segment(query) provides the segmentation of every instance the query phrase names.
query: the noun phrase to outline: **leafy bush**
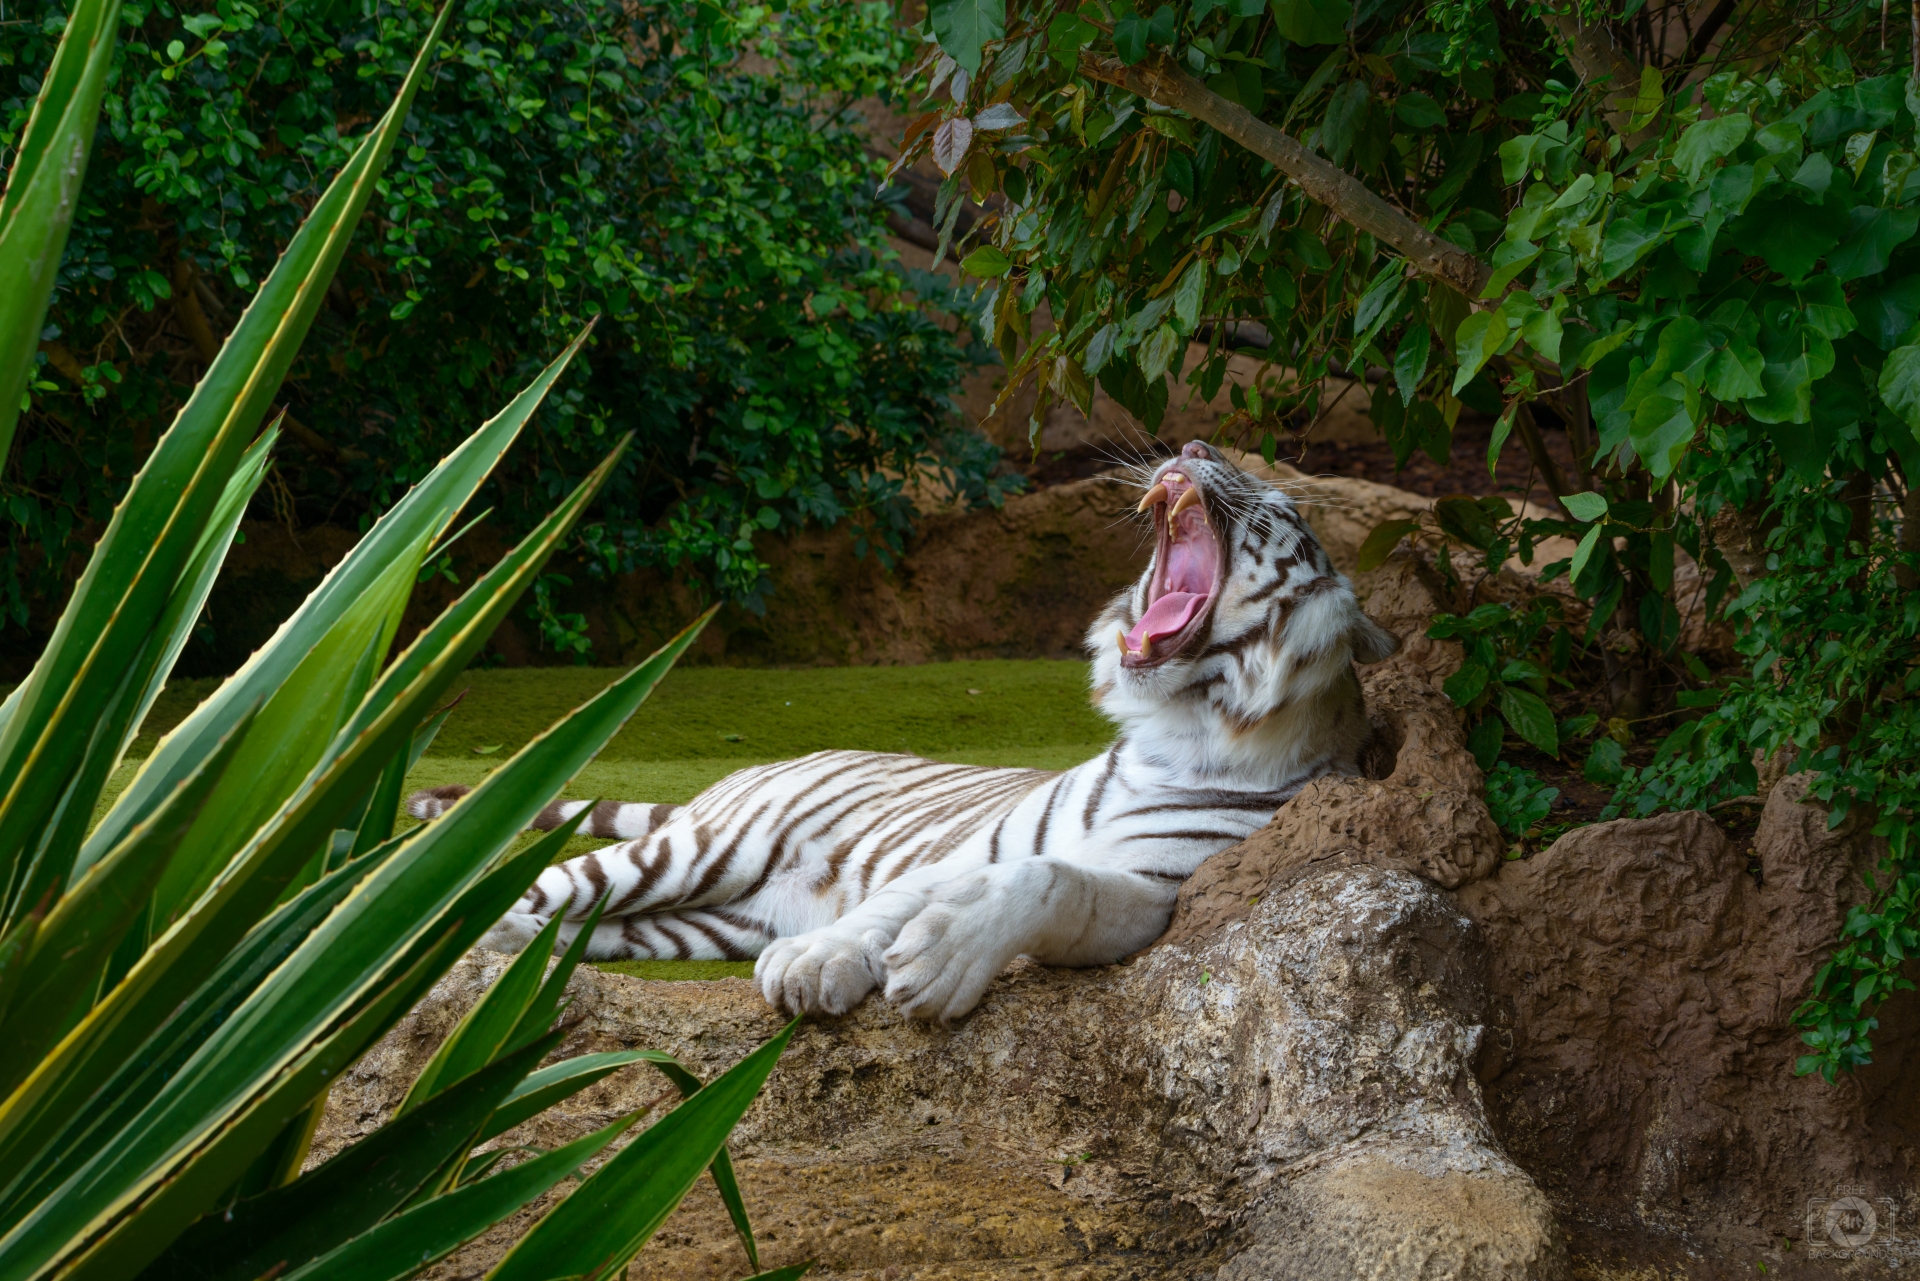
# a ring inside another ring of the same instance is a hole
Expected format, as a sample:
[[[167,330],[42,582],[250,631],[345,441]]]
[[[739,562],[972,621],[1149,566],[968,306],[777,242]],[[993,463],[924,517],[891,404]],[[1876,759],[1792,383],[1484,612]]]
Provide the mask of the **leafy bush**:
[[[569,824],[516,851],[514,837],[621,726],[698,633],[704,619],[514,755],[439,822],[397,837],[393,830],[406,772],[451,710],[432,710],[614,472],[624,440],[537,528],[389,662],[392,639],[421,569],[580,348],[579,341],[397,501],[266,646],[161,741],[95,825],[104,787],[167,678],[265,471],[278,428],[256,434],[381,175],[441,33],[436,24],[392,104],[320,196],[234,333],[127,489],[33,673],[0,706],[0,1275],[26,1277],[408,1277],[553,1188],[638,1120],[638,1112],[509,1168],[473,1148],[627,1063],[654,1061],[687,1097],[531,1226],[491,1275],[501,1281],[618,1272],[709,1167],[758,1263],[723,1143],[781,1053],[791,1027],[704,1089],[665,1054],[588,1055],[535,1070],[563,1037],[552,1025],[584,932],[552,976],[543,976],[558,924],[478,1002],[422,1072],[396,1119],[302,1175],[330,1083],[399,1019],[538,875],[573,829]],[[113,39],[115,0],[80,0],[0,202],[0,278],[34,283],[28,268],[59,257]],[[0,372],[21,377],[50,281],[0,307]],[[0,439],[12,425],[17,385],[1,384]]]
[[[1487,803],[1495,823],[1510,836],[1519,840],[1538,835],[1538,828],[1551,813],[1553,804],[1560,796],[1559,789],[1544,785],[1536,774],[1503,761],[1493,767],[1486,780]]]
[[[270,494],[273,515],[297,523],[371,521],[540,366],[590,317],[600,322],[571,386],[541,410],[528,444],[498,470],[485,496],[509,530],[525,531],[626,431],[636,436],[577,548],[589,573],[658,564],[703,573],[727,597],[752,601],[765,587],[753,540],[764,532],[851,519],[878,551],[896,547],[913,514],[909,483],[931,475],[968,500],[997,501],[993,449],[955,426],[949,392],[983,354],[952,335],[965,309],[944,285],[909,280],[885,257],[884,207],[872,198],[880,167],[851,123],[854,100],[880,91],[906,50],[886,4],[797,3],[732,9],[692,0],[550,6],[531,0],[474,0],[462,7],[434,67],[435,93],[412,116],[373,206],[374,236],[346,259],[286,384],[288,439]],[[61,275],[20,447],[0,481],[8,523],[1,605],[15,624],[60,596],[74,554],[104,523],[146,450],[333,171],[349,155],[353,123],[377,117],[433,16],[428,6],[319,3],[273,7],[223,0],[201,13],[168,0],[126,4],[124,44],[104,97],[105,124]],[[15,146],[64,15],[50,3],[0,27],[0,148]]]
[[[1899,545],[1892,521],[1874,520],[1867,542],[1854,541],[1855,514],[1830,485],[1826,492],[1792,489],[1778,495],[1779,522],[1769,537],[1768,572],[1729,603],[1728,616],[1745,623],[1738,645],[1751,667],[1723,686],[1682,700],[1709,710],[1670,733],[1646,768],[1625,770],[1614,807],[1638,814],[1702,806],[1752,793],[1757,778],[1753,760],[1783,753],[1816,776],[1811,795],[1829,804],[1834,827],[1858,809],[1888,846],[1871,902],[1851,909],[1837,953],[1817,972],[1812,997],[1795,1015],[1812,1050],[1798,1066],[1828,1076],[1870,1061],[1873,1004],[1913,985],[1901,971],[1920,950],[1920,842],[1915,839],[1914,816],[1920,804],[1920,552]]]
[[[1805,743],[1824,795],[1870,809],[1894,852],[1883,884],[1819,980],[1805,1071],[1865,1062],[1866,1008],[1898,986],[1890,958],[1905,953],[1911,749],[1901,691],[1912,661],[1891,531],[1874,532],[1875,503],[1905,502],[1899,537],[1915,550],[1920,459],[1920,49],[1858,0],[1822,8],[1644,4],[1348,6],[1312,0],[1204,0],[1067,12],[1048,0],[933,0],[928,29],[939,45],[913,73],[925,112],[907,136],[949,175],[943,199],[1005,193],[1005,216],[982,218],[962,261],[990,286],[984,323],[1016,376],[1086,408],[1096,384],[1151,424],[1180,376],[1209,399],[1225,380],[1229,345],[1265,327],[1267,365],[1220,433],[1273,455],[1282,436],[1312,420],[1326,372],[1378,368],[1370,410],[1395,455],[1447,458],[1464,407],[1495,415],[1487,463],[1517,443],[1561,510],[1546,519],[1454,498],[1435,505],[1436,538],[1484,554],[1489,570],[1556,533],[1576,539],[1574,554],[1541,570],[1586,601],[1604,683],[1595,700],[1616,729],[1720,708],[1719,729],[1682,723],[1649,766],[1629,771],[1618,732],[1598,741],[1587,775],[1625,782],[1622,804],[1662,806],[1751,786],[1747,739]],[[1548,673],[1505,632],[1533,630],[1526,614],[1442,623],[1473,655],[1454,692],[1478,713],[1483,761],[1494,751],[1495,705],[1537,746],[1548,747],[1550,722],[1530,702]],[[1730,601],[1764,676],[1719,690],[1697,656],[1681,653],[1680,552],[1702,567],[1708,613]],[[1367,551],[1377,561],[1425,523],[1377,529]],[[1543,443],[1543,426],[1564,429],[1574,457],[1564,469]],[[1042,333],[1028,319],[1044,299],[1055,323]]]
[[[1444,692],[1470,716],[1469,746],[1483,770],[1492,769],[1503,744],[1502,722],[1522,739],[1549,756],[1559,756],[1563,741],[1591,727],[1595,719],[1590,713],[1561,726],[1546,700],[1549,678],[1561,679],[1573,656],[1573,632],[1553,624],[1561,612],[1558,600],[1542,595],[1518,609],[1503,602],[1480,605],[1465,616],[1437,615],[1427,635],[1463,643],[1463,665],[1443,683]]]

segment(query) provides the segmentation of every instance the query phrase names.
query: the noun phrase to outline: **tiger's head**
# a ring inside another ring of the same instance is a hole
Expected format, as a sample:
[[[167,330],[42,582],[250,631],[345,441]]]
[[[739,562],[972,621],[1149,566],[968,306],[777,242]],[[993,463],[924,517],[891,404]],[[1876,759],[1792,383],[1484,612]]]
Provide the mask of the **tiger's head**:
[[[1369,729],[1353,662],[1378,663],[1398,650],[1401,641],[1369,619],[1286,492],[1238,468],[1213,446],[1195,441],[1150,473],[1138,508],[1153,524],[1154,554],[1142,578],[1115,598],[1089,631],[1095,702],[1133,739],[1174,763],[1201,770],[1295,776],[1299,772],[1354,772]]]

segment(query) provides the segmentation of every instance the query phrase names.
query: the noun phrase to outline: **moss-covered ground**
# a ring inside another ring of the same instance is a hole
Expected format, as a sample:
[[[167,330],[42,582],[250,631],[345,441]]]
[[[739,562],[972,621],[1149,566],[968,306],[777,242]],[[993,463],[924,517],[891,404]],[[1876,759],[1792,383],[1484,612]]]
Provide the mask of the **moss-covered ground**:
[[[567,798],[682,803],[737,768],[834,748],[905,752],[961,763],[1064,769],[1097,755],[1111,738],[1111,727],[1088,706],[1085,663],[1058,661],[989,660],[916,666],[785,670],[696,668],[672,672],[618,735],[563,793]],[[525,668],[467,672],[456,686],[466,696],[409,778],[409,788],[476,783],[562,716],[604,688],[619,673],[603,668]],[[144,758],[156,740],[214,688],[215,681],[186,681],[170,687],[158,701],[129,757]],[[715,962],[605,963],[602,968],[653,978],[711,978],[750,972],[751,967]],[[130,759],[113,778],[103,805],[129,780],[138,761]],[[567,858],[606,843],[592,838],[574,838],[563,853]]]

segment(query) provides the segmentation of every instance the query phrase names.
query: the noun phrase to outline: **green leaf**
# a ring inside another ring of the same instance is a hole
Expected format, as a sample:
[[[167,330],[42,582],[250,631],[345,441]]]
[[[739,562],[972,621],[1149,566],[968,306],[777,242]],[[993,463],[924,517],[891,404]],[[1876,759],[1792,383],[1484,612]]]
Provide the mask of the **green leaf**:
[[[1749,416],[1762,423],[1805,423],[1811,421],[1811,398],[1812,378],[1807,355],[1803,352],[1792,360],[1784,362],[1767,362],[1762,371],[1763,396],[1746,399],[1742,407]]]
[[[237,850],[270,819],[324,755],[327,748],[374,683],[375,665],[391,646],[431,538],[424,530],[413,547],[390,560],[385,571],[314,645],[253,719],[251,750],[222,781],[155,890],[152,929],[162,931],[207,889]]]
[[[1346,43],[1345,27],[1351,12],[1350,7],[1335,0],[1270,0],[1276,31],[1293,44],[1308,46]]]
[[[1648,124],[1652,116],[1660,110],[1664,102],[1662,74],[1658,68],[1650,64],[1643,68],[1640,82],[1635,98],[1621,105],[1630,113],[1629,132],[1637,132]]]
[[[1896,248],[1913,237],[1920,224],[1920,209],[1890,209],[1861,206],[1853,210],[1848,235],[1828,257],[1828,269],[1835,284],[1879,273],[1886,269]]]
[[[1005,274],[1012,268],[1012,261],[1003,251],[991,245],[982,245],[970,253],[961,263],[962,269],[969,275],[979,278],[994,278]]]
[[[1517,400],[1508,405],[1496,421],[1489,439],[1487,455],[1487,466],[1489,475],[1497,477],[1497,464],[1499,456],[1514,427],[1521,402]]]
[[[280,1281],[394,1281],[411,1276],[530,1203],[576,1171],[634,1123],[641,1113],[635,1112],[573,1142],[416,1206],[364,1233],[292,1273],[281,1276]]]
[[[1431,345],[1431,332],[1424,323],[1417,323],[1410,326],[1403,337],[1395,356],[1393,374],[1402,404],[1411,405],[1416,399],[1419,383],[1427,371]]]
[[[1319,131],[1320,144],[1334,165],[1344,166],[1367,118],[1371,95],[1369,84],[1365,79],[1355,79],[1342,84],[1330,95]]]
[[[395,1114],[400,1117],[483,1067],[511,1045],[513,1034],[537,996],[564,917],[557,915],[547,923],[502,975],[449,1033],[417,1077]],[[555,828],[567,834],[556,843],[561,848],[591,811],[589,806]]]
[[[192,1225],[142,1273],[142,1281],[241,1281],[298,1268],[371,1228],[405,1204],[450,1159],[465,1154],[491,1112],[562,1038],[554,1033],[456,1084],[410,1114],[390,1121],[283,1188],[235,1204]]]
[[[1763,377],[1765,360],[1759,351],[1736,336],[1709,358],[1704,370],[1706,391],[1717,400],[1730,403],[1764,395]]]
[[[83,870],[145,813],[222,734],[239,709],[272,696],[286,682],[316,644],[387,574],[393,559],[421,540],[446,529],[504,454],[588,337],[584,331],[511,403],[466,440],[393,506],[330,573],[261,650],[163,739],[82,848],[75,870]],[[478,599],[471,588],[464,600]]]
[[[1480,551],[1485,551],[1492,546],[1498,534],[1498,530],[1485,510],[1475,500],[1462,496],[1450,496],[1436,501],[1433,506],[1434,515],[1442,531],[1459,542]]]
[[[1163,378],[1184,345],[1179,332],[1170,324],[1162,324],[1142,343],[1138,356],[1142,379],[1150,385]]]
[[[1684,132],[1674,152],[1674,163],[1686,173],[1689,184],[1697,184],[1704,169],[1713,162],[1730,154],[1745,141],[1752,128],[1751,118],[1744,114],[1734,114],[1696,122]]]
[[[1098,35],[1100,31],[1075,13],[1062,13],[1055,16],[1048,25],[1048,53],[1057,61],[1070,64],[1075,62],[1078,51]]]
[[[1643,257],[1667,238],[1665,227],[1648,227],[1643,213],[1637,212],[1610,220],[1602,237],[1599,279],[1609,282],[1637,264]]]
[[[1521,338],[1542,357],[1556,365],[1560,362],[1564,329],[1561,313],[1560,299],[1556,298],[1554,306],[1535,311],[1529,315],[1521,326]]]
[[[1595,741],[1583,766],[1582,772],[1587,781],[1600,786],[1617,786],[1624,776],[1624,748],[1612,738],[1603,736]]]
[[[1568,495],[1561,499],[1562,504],[1574,519],[1584,522],[1597,521],[1608,512],[1608,502],[1604,495],[1594,492],[1582,492]]]
[[[1378,333],[1395,318],[1406,289],[1406,276],[1403,266],[1396,260],[1389,260],[1368,286],[1356,305],[1352,351],[1362,352]]]
[[[1498,705],[1507,724],[1522,738],[1550,756],[1557,756],[1559,751],[1556,721],[1549,706],[1535,693],[1502,683],[1498,692]]]
[[[125,1125],[164,1079],[169,1078],[244,997],[291,953],[361,880],[393,853],[401,842],[394,841],[329,875],[292,898],[246,936],[199,989],[172,1011],[164,1025],[140,1047],[140,1053],[114,1065],[114,1076],[86,1107],[49,1106],[36,1119],[39,1126],[16,1131],[0,1168],[17,1170],[16,1176],[0,1186],[0,1221],[12,1221],[19,1207],[45,1199],[63,1174],[81,1161],[80,1155]]]
[[[1502,723],[1499,717],[1488,712],[1468,734],[1468,747],[1481,771],[1490,771],[1497,762],[1503,745]]]
[[[601,916],[606,899],[594,904],[587,914],[579,923],[580,927],[557,964],[549,972],[539,991],[527,1005],[507,1041],[508,1047],[515,1047],[543,1033],[559,1014],[565,989],[578,964],[583,960]]]
[[[1458,707],[1468,707],[1485,690],[1491,675],[1487,668],[1476,662],[1469,661],[1443,682],[1443,691]]]
[[[1800,307],[1800,317],[1807,326],[1828,339],[1837,339],[1854,331],[1859,326],[1850,308],[1839,280],[1831,272],[1819,274],[1795,290]]]
[[[1182,334],[1192,334],[1198,325],[1210,264],[1203,258],[1197,256],[1182,274],[1173,292],[1173,313]]]
[[[538,1070],[527,1076],[498,1107],[487,1120],[474,1141],[480,1143],[504,1133],[568,1097],[629,1065],[650,1059],[655,1051],[613,1051],[574,1057]]]
[[[1624,323],[1619,329],[1588,344],[1580,351],[1578,362],[1580,368],[1590,370],[1629,341],[1637,331],[1636,326]]]
[[[971,75],[979,73],[983,46],[1003,37],[1005,29],[1005,0],[929,0],[928,13],[932,31],[940,48]]]
[[[220,1119],[225,1123],[204,1130],[192,1147],[174,1154],[176,1176],[129,1185],[128,1171],[114,1171],[117,1182],[130,1193],[107,1223],[91,1217],[92,1234],[64,1232],[76,1209],[60,1197],[40,1207],[0,1245],[0,1265],[26,1267],[36,1255],[66,1266],[63,1275],[75,1281],[109,1281],[136,1273],[243,1173],[254,1157],[395,1019],[421,990],[417,977],[428,966],[452,964],[455,955],[428,955],[381,990],[370,994],[358,1013],[284,1064],[261,1064],[258,1093],[239,1101]],[[65,1187],[82,1182],[78,1174]]]
[[[1845,225],[1841,216],[1826,207],[1787,197],[1759,200],[1727,227],[1726,234],[1741,252],[1764,259],[1769,267],[1796,283],[1806,276],[1818,260],[1839,244]]]
[[[92,998],[102,966],[145,903],[152,886],[230,764],[252,721],[244,717],[195,774],[181,784],[161,807],[62,896],[36,932],[0,1031],[0,1096],[9,1093],[73,1019],[76,1003]]]
[[[1445,112],[1430,95],[1417,91],[1402,93],[1395,102],[1395,114],[1400,123],[1410,129],[1423,130],[1439,128],[1447,122]]]
[[[1418,522],[1409,520],[1389,520],[1377,525],[1369,534],[1358,551],[1356,570],[1361,573],[1369,572],[1384,563],[1405,536],[1420,529]]]
[[[638,1136],[528,1232],[488,1274],[488,1281],[545,1281],[552,1277],[617,1275],[677,1205],[722,1148],[735,1123],[752,1102],[800,1022],[797,1018],[767,1043]]]
[[[1882,351],[1889,351],[1901,345],[1901,339],[1920,317],[1920,275],[1909,275],[1875,290],[1864,291],[1851,302],[1850,312],[1857,317],[1863,333]]]
[[[1497,154],[1500,156],[1503,182],[1507,185],[1513,185],[1521,181],[1533,166],[1534,152],[1551,143],[1540,135],[1520,135],[1508,139],[1499,146]]]
[[[1634,411],[1628,436],[1636,451],[1657,481],[1664,481],[1674,470],[1693,439],[1699,414],[1698,397],[1676,380],[1669,380],[1660,390],[1645,397]]]
[[[1499,351],[1507,335],[1507,320],[1502,312],[1495,310],[1474,313],[1460,322],[1456,334],[1456,360],[1458,365],[1451,389],[1456,396],[1474,378],[1489,359]]]
[[[1911,344],[1892,351],[1884,362],[1878,381],[1877,388],[1882,401],[1911,427],[1920,427],[1920,344]]]
[[[120,0],[76,0],[67,14],[65,28],[15,152],[0,205],[0,279],[8,283],[0,292],[0,469],[5,467],[21,404],[39,346],[46,310],[62,259],[94,137],[101,96],[113,58],[120,15]]]
[[[1583,536],[1577,545],[1569,566],[1569,581],[1577,580],[1591,557],[1598,543],[1603,527],[1595,523]]]

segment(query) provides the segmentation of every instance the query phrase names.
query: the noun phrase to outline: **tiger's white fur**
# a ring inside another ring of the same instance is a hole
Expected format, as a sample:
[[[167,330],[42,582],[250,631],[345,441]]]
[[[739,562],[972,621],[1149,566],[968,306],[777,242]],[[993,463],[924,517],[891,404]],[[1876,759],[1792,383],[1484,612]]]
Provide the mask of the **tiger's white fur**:
[[[913,1016],[946,1021],[971,1010],[992,978],[1019,954],[1059,966],[1107,964],[1148,944],[1165,929],[1179,885],[1207,857],[1258,830],[1313,777],[1355,771],[1369,728],[1353,662],[1380,661],[1400,644],[1367,618],[1288,497],[1197,441],[1151,475],[1146,503],[1156,527],[1156,555],[1141,579],[1109,605],[1089,632],[1094,702],[1122,731],[1101,756],[1065,773],[942,764],[909,756],[839,751],[738,771],[681,807],[603,803],[580,830],[625,841],[548,869],[482,945],[519,951],[556,912],[577,922],[604,896],[608,905],[587,951],[591,958],[758,958],[755,977],[769,1003],[792,1012],[846,1013],[881,984],[888,1000]],[[417,793],[408,804],[417,817],[437,816],[464,788]],[[572,801],[551,806],[535,824],[548,829],[585,806]]]

